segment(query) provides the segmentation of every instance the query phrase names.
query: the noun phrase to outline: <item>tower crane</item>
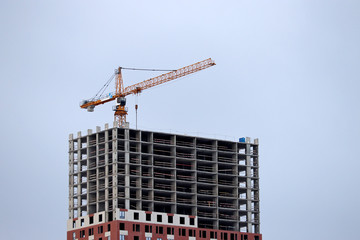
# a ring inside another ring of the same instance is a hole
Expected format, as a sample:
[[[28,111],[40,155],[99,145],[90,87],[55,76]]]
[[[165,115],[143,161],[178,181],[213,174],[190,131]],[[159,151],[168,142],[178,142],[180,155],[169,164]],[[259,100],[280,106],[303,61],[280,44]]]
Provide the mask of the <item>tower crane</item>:
[[[179,78],[197,72],[215,65],[215,62],[210,58],[207,59],[182,68],[168,72],[153,78],[148,79],[138,83],[125,87],[124,87],[122,75],[122,69],[135,70],[151,70],[149,69],[144,69],[128,68],[120,67],[115,70],[116,79],[115,82],[115,92],[107,94],[103,96],[95,97],[87,100],[83,100],[80,104],[80,107],[90,112],[93,112],[95,107],[96,106],[112,101],[116,100],[116,104],[113,108],[114,112],[114,120],[118,125],[120,127],[125,127],[126,122],[127,108],[125,107],[126,103],[126,96],[132,94],[138,94],[144,90]],[[152,71],[156,71],[154,68]],[[137,110],[137,104],[136,107]]]

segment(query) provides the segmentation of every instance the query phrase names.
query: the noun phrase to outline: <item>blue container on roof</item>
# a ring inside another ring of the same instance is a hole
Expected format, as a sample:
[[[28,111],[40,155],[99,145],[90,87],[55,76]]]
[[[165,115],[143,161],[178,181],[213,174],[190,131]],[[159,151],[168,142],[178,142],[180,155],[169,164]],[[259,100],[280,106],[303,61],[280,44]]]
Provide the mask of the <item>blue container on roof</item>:
[[[241,142],[245,143],[245,137],[241,137],[243,138],[239,138],[239,142]]]

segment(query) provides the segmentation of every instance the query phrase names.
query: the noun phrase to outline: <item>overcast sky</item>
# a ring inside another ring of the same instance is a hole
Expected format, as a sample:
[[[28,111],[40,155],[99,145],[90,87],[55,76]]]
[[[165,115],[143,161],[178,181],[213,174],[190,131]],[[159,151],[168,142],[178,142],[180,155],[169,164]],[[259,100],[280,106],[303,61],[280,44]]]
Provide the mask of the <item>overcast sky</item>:
[[[214,59],[217,65],[170,84],[145,91],[139,97],[139,128],[160,131],[168,131],[228,139],[234,139],[244,136],[260,139],[261,231],[265,239],[287,240],[320,239],[334,240],[343,239],[359,239],[358,228],[360,224],[359,160],[360,130],[359,96],[360,56],[360,0],[258,0],[216,1],[208,0],[186,1],[101,1],[67,0],[19,1],[1,0],[0,5],[0,90],[1,125],[0,154],[0,231],[2,239],[65,239],[68,210],[68,135],[113,122],[112,103],[96,108],[93,114],[79,108],[79,102],[94,95],[120,65],[126,67],[176,69],[210,57]],[[125,86],[156,76],[152,73],[124,72]],[[135,128],[134,106],[135,98],[131,95],[128,99],[130,125]]]

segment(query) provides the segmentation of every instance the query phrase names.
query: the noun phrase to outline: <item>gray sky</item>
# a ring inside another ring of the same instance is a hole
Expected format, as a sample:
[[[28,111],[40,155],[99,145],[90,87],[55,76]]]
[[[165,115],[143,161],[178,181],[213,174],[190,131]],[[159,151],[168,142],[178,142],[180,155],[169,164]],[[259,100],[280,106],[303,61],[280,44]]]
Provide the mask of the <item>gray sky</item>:
[[[357,229],[360,223],[359,162],[360,126],[359,102],[360,50],[360,2],[356,0],[306,0],[168,1],[53,1],[17,1],[1,0],[0,5],[0,90],[1,129],[0,150],[0,185],[1,189],[0,208],[0,231],[3,239],[65,239],[68,201],[68,134],[95,128],[113,121],[112,104],[103,105],[90,114],[79,108],[79,100],[92,97],[107,80],[118,66],[146,68],[178,68],[211,57],[217,62],[216,66],[170,84],[145,91],[139,98],[139,128],[194,134],[205,134],[209,137],[228,138],[247,136],[260,139],[261,189],[261,231],[265,239],[289,240],[320,239],[358,239]],[[125,72],[124,79],[126,86],[156,75],[151,73]],[[130,113],[128,119],[134,128],[134,97],[128,97]]]

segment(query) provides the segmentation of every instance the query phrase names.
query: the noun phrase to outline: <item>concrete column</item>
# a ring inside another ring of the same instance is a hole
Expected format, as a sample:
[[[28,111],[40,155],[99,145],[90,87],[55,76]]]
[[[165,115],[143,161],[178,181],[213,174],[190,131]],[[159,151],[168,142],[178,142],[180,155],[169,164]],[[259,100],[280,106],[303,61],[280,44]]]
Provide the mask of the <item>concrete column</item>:
[[[113,190],[112,196],[113,202],[113,211],[112,209],[113,215],[113,219],[116,220],[118,216],[116,216],[116,209],[118,206],[118,188],[117,190],[118,182],[118,157],[118,140],[117,138],[118,132],[116,127],[114,127],[111,132],[112,132],[112,157],[113,175],[112,173],[113,181],[112,191]]]
[[[81,216],[81,182],[80,165],[80,159],[81,153],[80,149],[81,141],[81,132],[79,131],[77,135],[77,157],[76,161],[77,169],[77,176],[78,180],[77,187],[77,217]]]
[[[89,172],[90,164],[89,160],[90,152],[90,135],[92,134],[92,130],[90,129],[88,129],[87,132],[86,143],[87,141],[86,148],[87,162],[87,183],[87,210],[89,215],[90,209],[90,183],[89,185],[90,171]]]
[[[258,212],[254,214],[256,215],[255,216],[258,220],[258,222],[256,226],[255,224],[255,233],[260,233],[260,213]],[[258,179],[258,181],[259,187],[257,191],[257,206],[260,212],[260,203],[259,198],[260,200],[259,192],[260,194],[259,188],[260,190],[260,183]],[[259,146],[257,146],[257,156],[258,157],[254,158],[254,162],[256,158],[256,165],[259,167]],[[259,144],[259,139],[257,138],[255,139],[254,140],[254,144]],[[259,177],[259,168],[257,170],[257,177]]]
[[[78,138],[77,144],[78,150],[77,168],[78,173],[79,175],[78,180],[79,178],[79,184],[80,184],[78,188],[78,201],[79,211],[80,216],[83,216],[81,209],[82,203],[81,195],[82,193],[82,189],[81,184],[82,180],[81,175],[81,158],[82,160],[81,148],[82,144],[81,133]],[[86,186],[86,191],[88,188],[88,179],[87,177]]]
[[[219,171],[218,162],[218,141],[216,140],[214,140],[213,144],[213,148],[217,150],[214,153],[213,159],[215,157],[214,161],[216,169],[215,168],[216,174],[216,206],[216,210],[215,210],[217,217],[217,219],[214,225],[215,230],[216,229],[219,229],[219,210],[218,206],[219,202],[218,195],[219,197],[219,186],[218,169]]]
[[[74,214],[73,210],[74,204],[73,205],[74,185],[73,176],[72,176],[74,169],[73,165],[74,163],[74,153],[72,152],[74,149],[73,134],[70,134],[69,137],[69,210],[68,208],[69,214],[69,219],[74,218]]]
[[[240,208],[238,199],[239,193],[238,189],[239,187],[239,183],[238,178],[239,174],[238,167],[239,162],[238,159],[238,154],[239,150],[238,148],[238,144],[236,143],[235,147],[236,157],[235,155],[236,160],[236,164],[235,175],[236,173],[235,182],[235,187],[236,185],[235,192],[235,196],[237,197],[236,208],[236,226],[235,231],[240,231],[239,222],[240,222],[239,217],[239,212]]]
[[[130,164],[130,149],[129,142],[130,136],[129,129],[124,129],[125,135],[125,143],[124,141],[125,147],[125,207],[126,209],[130,209]]]
[[[197,177],[197,157],[196,142],[196,138],[193,138],[193,148],[192,146],[194,157],[194,161],[193,161],[195,172],[195,178],[194,183],[196,184],[193,184],[195,189],[194,190],[195,194],[194,195],[194,208],[193,215],[196,215],[197,217],[197,201],[198,195],[197,197],[198,190]],[[175,163],[175,168],[177,167]],[[175,181],[176,183],[176,180]],[[175,189],[176,191],[176,188]]]
[[[105,209],[106,213],[105,220],[108,221],[109,221],[108,217],[109,207],[109,202],[108,200],[112,198],[109,195],[109,188],[108,190],[109,184],[109,167],[108,162],[109,162],[108,158],[109,148],[109,140],[108,142],[109,137],[109,133],[107,129],[106,129],[104,134],[105,134],[105,155]]]
[[[251,203],[251,177],[250,179],[251,173],[251,165],[250,146],[250,138],[246,137],[246,161],[246,166],[247,164],[246,170],[246,174],[247,180],[246,178],[247,196],[247,207],[246,205],[247,213],[247,232],[252,233],[252,222]]]
[[[149,138],[149,143],[152,145],[149,145],[150,150],[149,150],[151,154],[150,159],[151,163],[150,164],[152,167],[152,177],[150,181],[150,183],[152,187],[150,191],[150,199],[152,200],[150,204],[150,208],[149,211],[154,211],[154,178],[154,165],[153,148],[153,134],[151,131]]]
[[[90,211],[90,182],[89,184],[90,170],[89,172],[90,166],[89,157],[90,151],[89,147],[90,143],[90,140],[89,133],[86,138],[86,149],[87,165],[87,212],[89,215]]]
[[[101,211],[100,210],[99,198],[100,192],[100,182],[99,178],[100,172],[99,168],[97,168],[96,171],[96,187],[97,185],[96,192],[96,200],[97,212]],[[99,134],[100,130],[101,130],[99,126],[96,126],[96,160],[97,166],[99,166],[99,145],[100,139]]]

